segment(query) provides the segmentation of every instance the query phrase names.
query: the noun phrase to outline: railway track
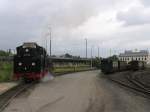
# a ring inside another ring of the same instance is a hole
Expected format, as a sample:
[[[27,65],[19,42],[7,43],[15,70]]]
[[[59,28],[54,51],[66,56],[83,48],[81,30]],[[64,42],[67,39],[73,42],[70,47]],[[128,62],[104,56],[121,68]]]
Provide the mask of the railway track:
[[[124,77],[126,80],[126,82],[124,82],[120,79],[121,80],[113,78],[109,78],[110,80],[120,85],[130,89],[136,91],[137,94],[137,92],[141,94],[139,95],[143,95],[142,96],[150,99],[150,88],[144,84],[136,78],[135,77],[133,73],[131,72],[129,72],[125,74],[122,74],[126,76]]]
[[[144,91],[148,92],[149,94],[150,92],[150,87],[146,85],[143,83],[141,82],[143,81],[141,81],[137,78],[136,77],[133,73],[133,75],[129,74],[131,75],[127,75],[126,79],[127,77],[127,81],[128,80],[133,84]]]
[[[1,95],[0,96],[0,112],[2,112],[9,104],[9,102],[10,104],[12,100],[17,96],[23,92],[29,89],[29,88],[34,87],[32,86],[36,83],[35,82],[31,82],[33,83],[27,84],[22,83],[15,87],[7,91]]]

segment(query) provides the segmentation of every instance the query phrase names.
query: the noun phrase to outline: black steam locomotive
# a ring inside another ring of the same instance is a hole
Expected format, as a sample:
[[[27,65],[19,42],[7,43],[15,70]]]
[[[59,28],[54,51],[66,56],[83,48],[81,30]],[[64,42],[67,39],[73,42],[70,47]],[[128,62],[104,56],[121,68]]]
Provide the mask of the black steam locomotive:
[[[24,43],[24,44],[16,48],[17,49],[17,53],[14,57],[14,76],[16,79],[20,79],[21,78],[25,80],[25,81],[38,80],[45,76],[47,74],[48,70],[48,59],[46,51],[43,47],[40,46],[35,43]]]
[[[146,65],[146,63],[142,61],[134,61],[134,60],[128,63],[124,61],[115,61],[108,59],[102,59],[101,62],[101,71],[105,74],[109,74],[110,73],[124,71],[131,70],[135,71],[136,70],[140,70],[145,69]]]

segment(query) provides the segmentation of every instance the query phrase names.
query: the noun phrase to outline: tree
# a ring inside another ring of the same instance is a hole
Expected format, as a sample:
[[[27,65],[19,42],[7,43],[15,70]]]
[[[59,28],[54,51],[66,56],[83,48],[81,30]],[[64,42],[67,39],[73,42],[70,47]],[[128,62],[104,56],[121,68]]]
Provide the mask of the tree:
[[[101,60],[101,58],[97,57],[93,59],[93,64],[91,65],[97,68],[100,68]]]
[[[66,53],[65,56],[67,58],[72,58],[73,56],[68,53]]]
[[[0,56],[8,56],[12,53],[10,51],[10,53],[3,50],[0,50]]]
[[[114,61],[118,61],[119,60],[117,56],[118,55],[114,55],[110,57],[107,58]]]

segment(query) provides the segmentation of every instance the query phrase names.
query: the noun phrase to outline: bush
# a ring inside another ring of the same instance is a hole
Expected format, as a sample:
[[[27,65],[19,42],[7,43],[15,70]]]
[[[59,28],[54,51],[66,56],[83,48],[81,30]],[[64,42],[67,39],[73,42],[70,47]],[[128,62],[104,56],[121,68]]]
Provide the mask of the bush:
[[[12,53],[10,52],[8,52],[1,50],[0,51],[0,56],[8,56]]]
[[[14,65],[10,62],[0,62],[0,82],[11,81],[12,79],[13,70],[13,66],[11,65]]]

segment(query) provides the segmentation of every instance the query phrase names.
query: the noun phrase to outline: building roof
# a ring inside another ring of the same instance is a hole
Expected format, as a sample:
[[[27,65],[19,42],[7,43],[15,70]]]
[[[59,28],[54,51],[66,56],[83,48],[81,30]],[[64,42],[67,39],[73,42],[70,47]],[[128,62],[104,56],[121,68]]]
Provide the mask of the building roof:
[[[148,56],[149,54],[150,53],[146,50],[142,50],[137,52],[134,52],[130,50],[131,51],[125,51],[125,52],[120,54],[119,57],[133,57],[144,56]]]

